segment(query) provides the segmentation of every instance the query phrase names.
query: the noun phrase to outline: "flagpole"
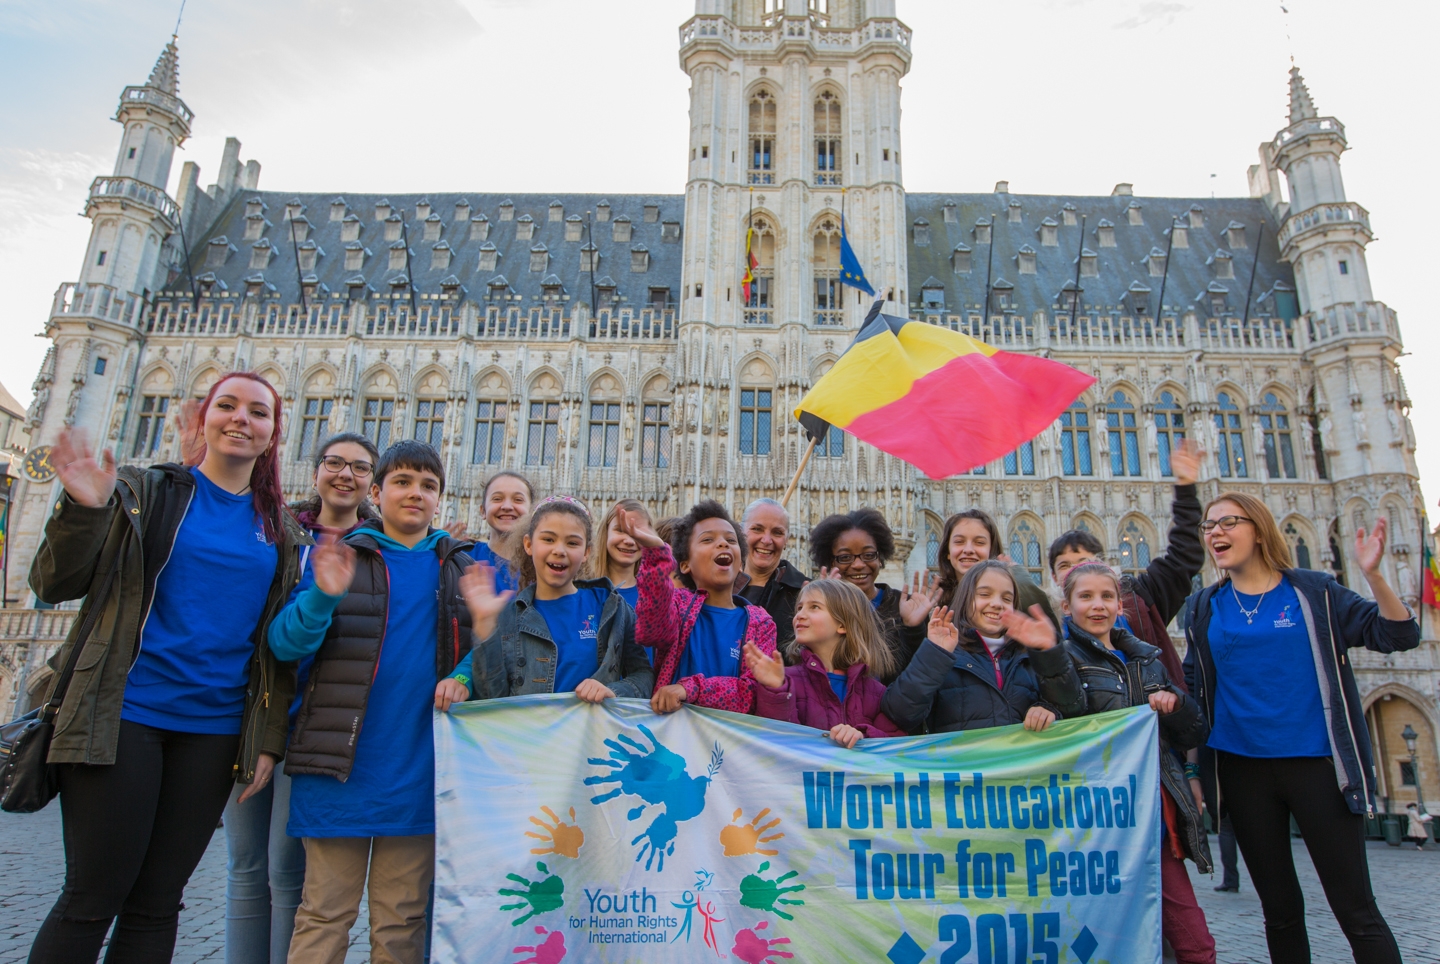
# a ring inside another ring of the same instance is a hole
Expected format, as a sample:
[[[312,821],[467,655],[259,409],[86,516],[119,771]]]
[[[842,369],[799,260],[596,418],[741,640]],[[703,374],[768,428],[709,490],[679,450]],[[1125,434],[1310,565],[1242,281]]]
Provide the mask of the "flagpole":
[[[984,297],[984,302],[982,306],[982,332],[987,329],[991,313],[991,286],[993,278],[993,254],[996,241],[995,237],[998,215],[992,215],[989,234],[990,242],[989,251],[987,259],[987,276]]]
[[[1260,244],[1263,239],[1264,222],[1262,221],[1258,228],[1255,254],[1252,260],[1252,268],[1249,281],[1242,323],[1242,329],[1248,322],[1248,318],[1253,292],[1253,288],[1258,266],[1258,260],[1260,253]]]
[[[1165,291],[1173,246],[1174,232],[1178,219],[1172,215],[1172,224],[1167,245],[1164,268],[1162,272],[1162,279],[1158,299],[1152,310],[1152,317],[1158,325],[1163,313],[1163,296]]]
[[[1071,332],[1073,336],[1081,290],[1080,280],[1083,257],[1086,221],[1086,216],[1082,214],[1081,221],[1080,241],[1077,255],[1075,281],[1075,289],[1073,296],[1070,321]]]
[[[808,446],[801,460],[793,477],[783,495],[781,501],[782,507],[786,506],[797,487],[801,477],[818,443],[818,439],[811,438]]]

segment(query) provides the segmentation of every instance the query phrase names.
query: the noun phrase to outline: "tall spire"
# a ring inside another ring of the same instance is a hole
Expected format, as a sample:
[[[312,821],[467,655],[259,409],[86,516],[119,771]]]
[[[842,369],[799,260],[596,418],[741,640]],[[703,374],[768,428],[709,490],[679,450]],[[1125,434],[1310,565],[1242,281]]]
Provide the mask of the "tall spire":
[[[1291,124],[1297,123],[1303,120],[1318,117],[1318,112],[1297,66],[1292,66],[1290,70],[1289,95],[1290,111],[1290,120]]]
[[[171,41],[166,45],[159,57],[145,86],[157,89],[172,96],[178,96],[178,52],[175,41],[176,37],[172,35]]]

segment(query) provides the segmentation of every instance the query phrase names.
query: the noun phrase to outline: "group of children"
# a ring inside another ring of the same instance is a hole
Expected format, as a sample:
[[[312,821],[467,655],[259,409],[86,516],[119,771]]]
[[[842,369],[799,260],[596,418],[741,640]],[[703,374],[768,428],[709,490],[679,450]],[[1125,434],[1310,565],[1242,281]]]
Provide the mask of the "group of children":
[[[1018,724],[1039,731],[1055,720],[1119,706],[1148,704],[1160,713],[1168,746],[1185,751],[1205,738],[1193,701],[1171,682],[1154,649],[1119,627],[1121,590],[1118,574],[1096,559],[1070,569],[1063,585],[1066,638],[1040,605],[1017,609],[1023,590],[1009,564],[984,555],[957,555],[952,598],[943,606],[933,585],[903,592],[905,627],[914,609],[928,610],[928,626],[917,646],[896,645],[881,608],[886,591],[867,593],[836,564],[791,595],[783,651],[771,613],[743,596],[749,540],[723,506],[709,499],[658,525],[634,499],[616,503],[596,525],[588,506],[565,494],[538,499],[525,478],[505,472],[488,481],[483,498],[491,542],[470,544],[430,525],[445,483],[439,455],[423,443],[404,441],[380,455],[371,488],[378,514],[340,538],[322,531],[291,601],[269,627],[269,644],[276,657],[308,663],[284,768],[293,780],[289,832],[305,841],[307,877],[290,950],[292,960],[340,960],[357,911],[369,861],[372,943],[397,961],[417,960],[423,944],[434,849],[433,759],[429,712],[470,700],[566,691],[594,704],[615,697],[648,698],[655,713],[672,713],[685,704],[759,715],[819,729],[846,749],[865,739]],[[1126,663],[1143,663],[1143,686],[1132,686]],[[1114,686],[1084,685],[1104,674]]]

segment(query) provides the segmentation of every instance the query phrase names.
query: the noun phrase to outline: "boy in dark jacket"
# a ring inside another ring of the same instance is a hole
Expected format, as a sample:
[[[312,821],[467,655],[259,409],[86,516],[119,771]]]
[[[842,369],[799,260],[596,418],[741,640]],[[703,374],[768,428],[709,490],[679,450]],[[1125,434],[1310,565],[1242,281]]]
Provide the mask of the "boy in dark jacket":
[[[384,451],[376,468],[372,496],[382,517],[353,531],[341,542],[319,546],[310,556],[310,575],[270,629],[269,646],[283,660],[315,655],[288,752],[286,767],[293,776],[289,833],[305,840],[306,879],[288,959],[306,964],[343,962],[368,872],[372,959],[418,964],[424,958],[427,904],[434,862],[434,775],[431,697],[436,685],[471,647],[470,616],[459,593],[459,577],[472,565],[466,544],[430,527],[444,484],[443,464],[432,446],[404,440]]]

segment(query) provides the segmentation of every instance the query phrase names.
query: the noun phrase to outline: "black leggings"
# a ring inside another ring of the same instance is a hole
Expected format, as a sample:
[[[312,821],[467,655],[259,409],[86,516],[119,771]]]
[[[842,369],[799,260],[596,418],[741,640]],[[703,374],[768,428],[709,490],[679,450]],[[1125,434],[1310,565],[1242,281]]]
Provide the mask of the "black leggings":
[[[1364,838],[1364,818],[1350,811],[1338,788],[1334,766],[1330,758],[1259,759],[1218,752],[1218,761],[1222,798],[1264,912],[1267,943],[1273,964],[1310,964],[1311,954],[1304,914],[1304,898],[1295,870],[1290,837],[1290,816],[1294,814],[1330,906],[1350,944],[1356,964],[1399,964],[1401,957],[1395,940],[1376,903],[1370,880]]]
[[[106,955],[106,964],[162,964],[172,959],[183,889],[209,844],[232,787],[239,737],[180,733],[122,720],[114,765],[65,764],[58,768],[67,875],[62,893],[37,934],[29,956],[29,964],[79,964],[96,961],[112,921],[119,918]]]

